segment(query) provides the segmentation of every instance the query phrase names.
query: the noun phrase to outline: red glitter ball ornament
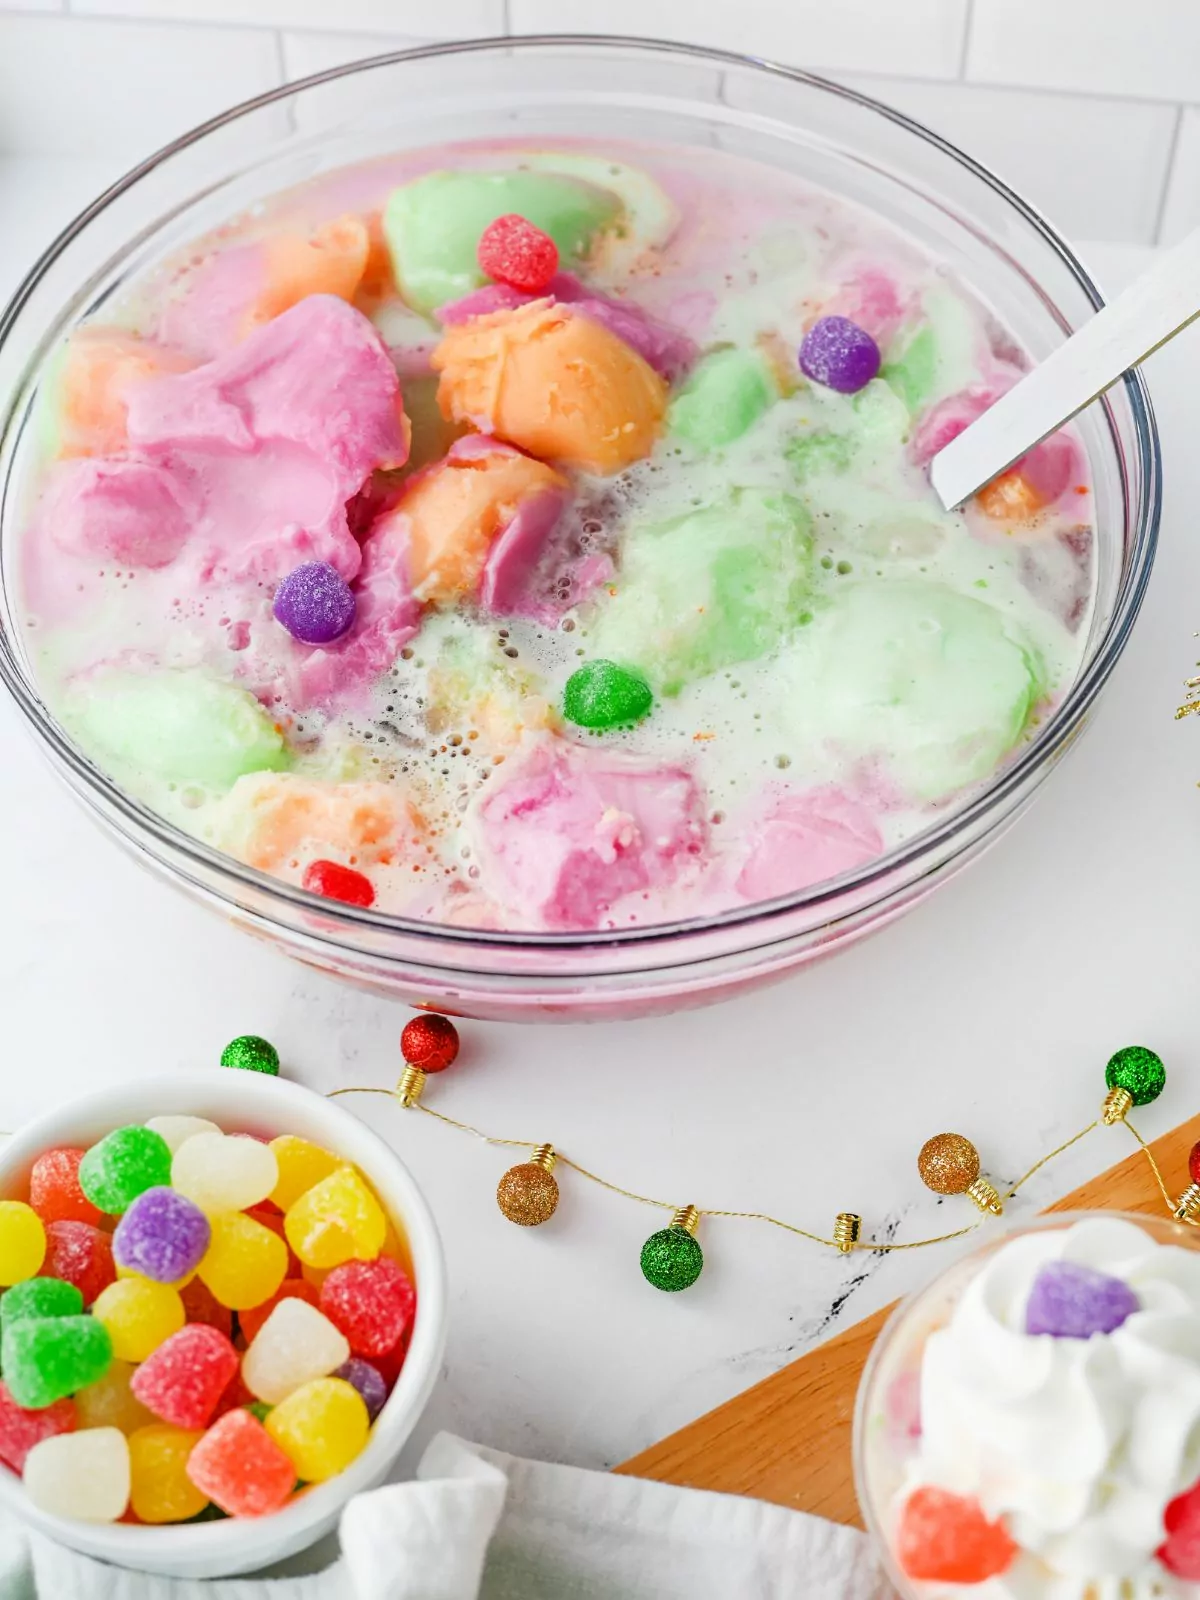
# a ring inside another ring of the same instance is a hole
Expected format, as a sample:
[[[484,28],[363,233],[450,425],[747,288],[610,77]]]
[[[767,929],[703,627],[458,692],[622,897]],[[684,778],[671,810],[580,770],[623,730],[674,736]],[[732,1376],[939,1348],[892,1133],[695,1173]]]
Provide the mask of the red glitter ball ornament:
[[[558,250],[553,238],[517,213],[498,217],[484,229],[479,241],[476,255],[481,269],[494,280],[529,294],[540,294],[548,288],[558,268]]]
[[[459,1037],[455,1027],[448,1017],[435,1013],[417,1015],[407,1023],[401,1034],[401,1048],[405,1061],[427,1073],[442,1072],[454,1062],[459,1050]]]
[[[1200,1140],[1191,1149],[1188,1159],[1188,1171],[1191,1182],[1200,1184]]]
[[[1167,1537],[1156,1553],[1159,1561],[1174,1575],[1189,1582],[1200,1581],[1200,1482],[1167,1503],[1162,1520]]]
[[[311,862],[303,874],[302,885],[308,892],[348,904],[366,908],[374,904],[375,892],[371,881],[361,872],[332,861],[322,859]]]

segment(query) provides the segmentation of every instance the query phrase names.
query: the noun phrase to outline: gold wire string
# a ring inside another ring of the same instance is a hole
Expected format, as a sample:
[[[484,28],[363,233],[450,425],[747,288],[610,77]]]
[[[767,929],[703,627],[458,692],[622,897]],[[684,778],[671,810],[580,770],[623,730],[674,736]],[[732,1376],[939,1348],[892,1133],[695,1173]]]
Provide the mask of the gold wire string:
[[[829,1248],[841,1249],[835,1240],[814,1233],[782,1219],[760,1212],[697,1207],[700,1216],[761,1222]],[[888,1253],[927,1247],[967,1236],[983,1225],[984,1218],[942,1235],[917,1240],[894,1242],[859,1238],[851,1248],[869,1252]],[[468,1134],[489,1145],[535,1151],[541,1141],[501,1138],[417,1101],[413,1107],[449,1127]],[[676,1204],[648,1196],[617,1185],[556,1150],[557,1162],[612,1193],[652,1208],[674,1212]],[[1004,1192],[1002,1199],[1012,1199],[1033,1176],[1101,1126],[1097,1118],[1036,1162]],[[1173,1216],[1176,1207],[1152,1150],[1133,1125],[1122,1119],[1146,1156],[1169,1213]],[[330,1098],[348,1094],[371,1093],[397,1099],[396,1091],[372,1086],[350,1086],[328,1092]]]

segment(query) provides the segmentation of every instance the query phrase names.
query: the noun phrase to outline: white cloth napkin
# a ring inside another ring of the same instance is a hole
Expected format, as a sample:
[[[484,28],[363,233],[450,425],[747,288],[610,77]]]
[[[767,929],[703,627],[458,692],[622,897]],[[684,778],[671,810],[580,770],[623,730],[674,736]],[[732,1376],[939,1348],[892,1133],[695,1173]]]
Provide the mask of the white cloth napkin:
[[[754,1500],[517,1459],[440,1434],[425,1451],[416,1481],[384,1486],[349,1503],[340,1522],[341,1558],[320,1574],[284,1579],[175,1580],[120,1570],[74,1553],[10,1522],[0,1530],[0,1600],[890,1600],[891,1594],[864,1535],[854,1530]]]

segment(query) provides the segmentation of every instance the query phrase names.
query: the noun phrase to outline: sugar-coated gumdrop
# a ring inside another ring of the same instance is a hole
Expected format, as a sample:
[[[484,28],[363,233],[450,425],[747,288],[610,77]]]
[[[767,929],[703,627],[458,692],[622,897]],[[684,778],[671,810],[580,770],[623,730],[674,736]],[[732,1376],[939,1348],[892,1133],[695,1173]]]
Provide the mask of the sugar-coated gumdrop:
[[[254,1401],[254,1395],[245,1385],[240,1367],[223,1391],[210,1420],[214,1422],[229,1411],[236,1408],[243,1408]]]
[[[1168,1502],[1163,1515],[1163,1524],[1167,1537],[1156,1553],[1158,1559],[1167,1570],[1179,1578],[1189,1582],[1200,1582],[1200,1482]]]
[[[279,1054],[272,1044],[261,1036],[248,1035],[237,1037],[224,1047],[219,1061],[223,1067],[255,1071],[278,1076],[280,1064]]]
[[[526,293],[539,294],[548,288],[558,269],[558,250],[553,238],[522,216],[511,213],[496,218],[484,229],[480,237],[477,254],[480,269],[494,280]]]
[[[294,1135],[281,1135],[270,1142],[276,1156],[279,1174],[276,1185],[269,1198],[285,1213],[302,1194],[332,1173],[340,1163],[336,1156],[316,1144]]]
[[[21,1473],[28,1451],[44,1439],[75,1430],[78,1424],[76,1405],[70,1398],[63,1398],[44,1408],[26,1409],[17,1405],[5,1385],[0,1382],[0,1460],[17,1472]]]
[[[212,1425],[192,1451],[187,1464],[187,1473],[198,1489],[230,1516],[259,1517],[280,1509],[290,1497],[297,1475],[291,1459],[267,1432],[262,1422],[245,1409],[232,1410]]]
[[[142,1362],[167,1339],[185,1325],[185,1310],[179,1293],[169,1285],[137,1276],[119,1280],[104,1290],[93,1304],[92,1315],[108,1329],[115,1358],[134,1363]]]
[[[1034,1277],[1026,1307],[1025,1328],[1028,1334],[1081,1339],[1112,1332],[1140,1307],[1138,1296],[1123,1280],[1069,1259],[1046,1262]]]
[[[588,662],[571,674],[564,688],[563,715],[570,722],[586,728],[606,730],[635,723],[649,712],[653,703],[653,695],[649,685],[639,673],[607,660],[600,659]]]
[[[319,646],[331,643],[347,632],[353,624],[357,608],[356,596],[337,569],[328,562],[315,561],[302,564],[288,573],[277,586],[272,608],[275,619],[296,639],[302,643]]]
[[[191,1452],[203,1435],[199,1430],[187,1430],[160,1423],[153,1423],[137,1430],[128,1436],[130,1467],[130,1503],[139,1521],[151,1524],[179,1522],[196,1515],[208,1504],[209,1497],[198,1488],[187,1474],[186,1467]]]
[[[375,891],[370,879],[361,872],[333,861],[320,859],[309,863],[303,875],[302,886],[308,892],[347,904],[368,908],[374,903]]]
[[[389,1386],[376,1365],[354,1355],[331,1375],[351,1384],[361,1396],[366,1407],[369,1421],[373,1422],[381,1410],[388,1396]]]
[[[228,1307],[222,1306],[208,1287],[197,1277],[179,1290],[189,1323],[205,1324],[216,1328],[227,1337],[232,1337],[232,1312]]]
[[[130,1486],[130,1465],[128,1441],[116,1428],[101,1427],[57,1435],[34,1446],[26,1458],[23,1476],[24,1487],[33,1505],[48,1513],[78,1521],[98,1523],[116,1522],[127,1508]]]
[[[1001,1523],[987,1520],[977,1500],[927,1485],[914,1491],[903,1506],[896,1532],[896,1558],[905,1575],[920,1581],[974,1584],[1005,1572],[1017,1553],[1017,1546]]]
[[[79,1183],[79,1167],[85,1152],[78,1148],[60,1147],[44,1151],[34,1163],[30,1175],[30,1204],[45,1223],[60,1221],[77,1221],[98,1224],[103,1215],[85,1196]]]
[[[20,1319],[4,1329],[2,1356],[5,1382],[14,1401],[24,1408],[43,1408],[97,1380],[106,1372],[112,1359],[111,1339],[106,1329],[92,1317],[84,1315]]]
[[[391,1259],[381,1256],[371,1261],[349,1261],[332,1270],[321,1286],[320,1305],[323,1312],[346,1337],[354,1354],[365,1357],[382,1356],[392,1349],[410,1328],[415,1308],[415,1290],[407,1274]]]
[[[115,1427],[127,1435],[155,1420],[153,1414],[134,1397],[130,1387],[135,1368],[132,1364],[114,1359],[109,1368],[101,1378],[79,1390],[73,1397],[79,1428]]]
[[[302,1195],[285,1214],[285,1230],[288,1242],[302,1262],[318,1268],[331,1268],[351,1259],[372,1259],[379,1253],[386,1231],[386,1219],[381,1207],[362,1179],[352,1167],[342,1166]]]
[[[299,1299],[314,1307],[319,1307],[319,1290],[302,1277],[295,1278],[288,1276],[271,1298],[259,1306],[242,1311],[238,1317],[239,1327],[248,1344],[253,1341],[277,1304],[286,1299]]]
[[[82,1314],[83,1308],[83,1297],[77,1286],[55,1278],[39,1277],[28,1279],[8,1289],[0,1299],[0,1328],[25,1317],[50,1317]]]
[[[412,1017],[402,1030],[400,1042],[402,1055],[406,1063],[416,1066],[426,1073],[436,1073],[447,1069],[457,1057],[460,1046],[458,1031],[450,1018],[439,1013],[429,1012]]]
[[[104,1288],[116,1279],[110,1235],[90,1224],[79,1222],[54,1222],[46,1227],[47,1248],[42,1270],[44,1275],[54,1277],[75,1285],[81,1292],[85,1306],[90,1305]]]
[[[248,1136],[204,1133],[186,1141],[173,1156],[171,1171],[171,1187],[208,1214],[243,1210],[265,1200],[274,1188],[278,1178],[277,1161],[270,1146]]]
[[[201,1132],[218,1133],[222,1131],[217,1124],[205,1118],[181,1114],[173,1114],[147,1119],[145,1126],[159,1134],[165,1140],[172,1154],[188,1139]]]
[[[274,1405],[311,1380],[327,1376],[349,1359],[350,1347],[344,1335],[323,1312],[299,1297],[288,1297],[276,1305],[253,1340],[243,1360],[242,1373],[247,1387],[255,1397]]]
[[[881,358],[879,347],[868,332],[849,319],[841,316],[829,316],[818,319],[804,336],[800,349],[799,360],[802,371],[813,381],[843,393],[853,393],[865,387],[879,373]]]
[[[410,1342],[410,1338],[404,1337],[385,1355],[372,1361],[371,1365],[377,1369],[389,1394],[395,1385],[405,1364]]]
[[[158,1347],[136,1372],[131,1382],[132,1394],[161,1420],[186,1429],[205,1428],[227,1384],[238,1369],[238,1356],[231,1342],[216,1329],[203,1324],[185,1326]]]
[[[284,1244],[287,1252],[287,1264],[285,1278],[300,1278],[302,1269],[302,1265],[287,1243],[284,1227],[284,1215],[272,1202],[268,1201],[246,1211],[246,1215],[277,1235]]]
[[[259,1222],[237,1211],[214,1216],[209,1248],[199,1268],[199,1276],[220,1303],[238,1311],[260,1305],[277,1291],[287,1272],[288,1250],[284,1240]]]
[[[193,1201],[172,1188],[156,1187],[145,1191],[134,1200],[120,1221],[113,1235],[113,1256],[117,1267],[132,1270],[160,1284],[175,1284],[187,1278],[196,1270],[209,1245],[211,1230],[207,1217]]]
[[[35,1275],[42,1265],[47,1248],[45,1227],[40,1217],[27,1203],[14,1200],[0,1201],[0,1285],[13,1285]]]
[[[251,1400],[243,1408],[260,1422],[264,1422],[272,1407],[263,1401]]]
[[[359,1392],[343,1379],[324,1377],[303,1385],[274,1407],[263,1426],[289,1457],[299,1478],[306,1482],[323,1482],[339,1473],[363,1450],[370,1430],[366,1406]]]
[[[79,1182],[85,1196],[104,1213],[117,1214],[123,1213],[137,1196],[151,1187],[169,1185],[171,1180],[171,1152],[165,1140],[150,1128],[134,1125],[113,1130],[84,1154],[79,1167]]]

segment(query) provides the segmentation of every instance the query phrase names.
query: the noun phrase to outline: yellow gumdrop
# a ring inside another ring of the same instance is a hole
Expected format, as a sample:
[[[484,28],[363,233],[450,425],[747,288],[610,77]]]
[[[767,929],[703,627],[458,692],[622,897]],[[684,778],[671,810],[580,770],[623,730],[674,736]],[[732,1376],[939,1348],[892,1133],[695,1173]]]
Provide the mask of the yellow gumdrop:
[[[339,1164],[338,1158],[326,1150],[298,1136],[283,1135],[271,1140],[270,1147],[278,1159],[279,1179],[269,1198],[285,1213],[302,1194],[331,1174]]]
[[[20,1201],[6,1200],[0,1202],[0,1285],[7,1287],[35,1276],[41,1267],[46,1252],[46,1234],[41,1219],[29,1205]]]
[[[366,1405],[357,1391],[342,1378],[321,1378],[308,1382],[295,1390],[268,1413],[263,1426],[289,1457],[299,1478],[308,1483],[322,1482],[341,1472],[364,1449],[370,1429]]]
[[[116,1275],[119,1280],[158,1281],[146,1279],[145,1275],[132,1268],[117,1263],[115,1267]],[[190,1283],[197,1274],[193,1271],[172,1282],[167,1286],[179,1292]]]
[[[179,1522],[196,1515],[209,1504],[208,1497],[196,1488],[185,1472],[189,1455],[202,1436],[202,1432],[156,1423],[138,1429],[129,1436],[131,1483],[130,1497],[134,1513],[144,1523],[155,1524]]]
[[[282,1238],[255,1220],[238,1211],[212,1217],[210,1245],[198,1268],[198,1276],[221,1305],[234,1310],[250,1309],[263,1303],[275,1293],[286,1275],[288,1260],[287,1248]]]
[[[321,1268],[331,1268],[351,1259],[371,1260],[378,1256],[387,1232],[387,1219],[379,1203],[354,1168],[343,1165],[302,1195],[287,1211],[284,1225],[288,1243],[302,1263]]]
[[[184,1325],[187,1316],[177,1289],[143,1278],[120,1278],[103,1290],[91,1307],[92,1315],[107,1328],[112,1342],[113,1355],[116,1359],[137,1364],[143,1361],[161,1344]]]
[[[74,1399],[78,1430],[113,1426],[127,1435],[154,1422],[154,1415],[132,1395],[129,1385],[136,1367],[126,1361],[114,1359],[102,1378],[75,1393]]]

